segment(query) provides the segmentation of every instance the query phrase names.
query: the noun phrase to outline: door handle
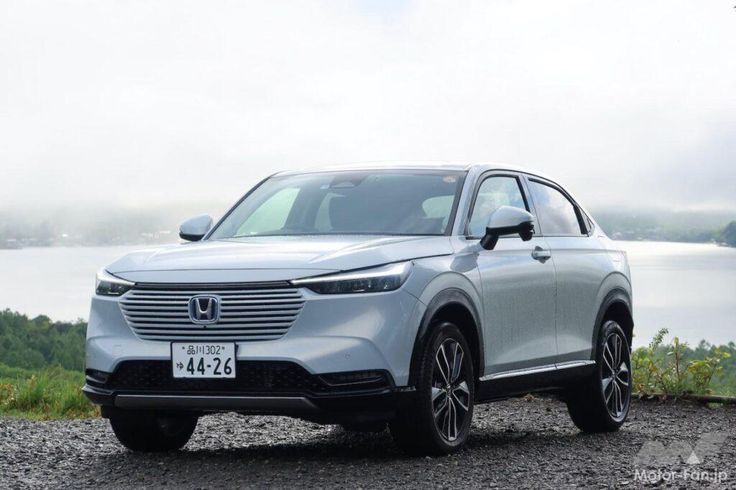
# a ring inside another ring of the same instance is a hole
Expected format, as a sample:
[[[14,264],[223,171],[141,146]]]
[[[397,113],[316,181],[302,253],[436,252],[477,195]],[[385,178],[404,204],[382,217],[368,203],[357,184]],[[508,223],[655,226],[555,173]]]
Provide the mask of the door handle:
[[[536,246],[532,252],[532,258],[541,262],[545,262],[547,260],[551,258],[551,252],[548,250],[546,250],[539,246]]]

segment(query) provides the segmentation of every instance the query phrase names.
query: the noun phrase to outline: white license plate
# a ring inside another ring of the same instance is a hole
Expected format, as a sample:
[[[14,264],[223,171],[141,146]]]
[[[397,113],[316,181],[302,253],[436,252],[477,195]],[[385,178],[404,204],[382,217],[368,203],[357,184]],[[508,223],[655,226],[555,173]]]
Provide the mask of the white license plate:
[[[206,343],[171,343],[173,378],[236,378],[235,343],[224,343],[208,342]]]

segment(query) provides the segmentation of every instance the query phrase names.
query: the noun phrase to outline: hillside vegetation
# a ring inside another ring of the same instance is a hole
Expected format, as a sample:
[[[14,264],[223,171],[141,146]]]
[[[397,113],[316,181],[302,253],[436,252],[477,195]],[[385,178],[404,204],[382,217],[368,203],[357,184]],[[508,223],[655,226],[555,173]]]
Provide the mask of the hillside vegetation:
[[[713,242],[736,247],[736,221],[733,221],[733,213],[676,212],[646,210],[642,211],[602,209],[593,211],[593,215],[600,226],[612,239],[705,243]]]
[[[95,416],[99,411],[80,393],[84,382],[84,342],[87,325],[83,322],[52,322],[48,317],[42,316],[30,319],[24,315],[7,310],[0,312],[0,413],[35,418],[62,418]]]
[[[86,326],[84,322],[54,322],[44,316],[32,318],[7,310],[0,312],[0,414],[17,415],[34,418],[67,418],[97,416],[98,409],[88,402],[81,391],[84,381],[84,343]],[[664,394],[676,396],[689,393],[736,396],[736,345],[732,342],[724,346],[713,346],[703,341],[693,349],[675,338],[669,343],[663,342],[667,331],[661,331],[649,346],[636,349],[632,354],[635,391],[646,394]]]
[[[736,247],[736,221],[731,221],[733,222],[729,223],[719,235],[719,240],[724,243],[730,246]]]
[[[80,321],[75,323],[53,322],[46,316],[41,316],[31,319],[23,315],[6,310],[0,313],[0,361],[7,366],[37,370],[52,366],[60,367],[67,370],[82,371],[84,367],[84,343],[86,331],[86,323]]]

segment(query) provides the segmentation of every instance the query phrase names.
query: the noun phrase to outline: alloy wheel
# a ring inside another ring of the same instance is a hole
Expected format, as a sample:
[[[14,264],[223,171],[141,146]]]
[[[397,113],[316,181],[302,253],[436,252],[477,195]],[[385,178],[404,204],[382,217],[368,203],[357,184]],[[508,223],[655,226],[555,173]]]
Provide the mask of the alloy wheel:
[[[626,415],[630,401],[631,379],[629,364],[628,343],[617,333],[612,333],[606,340],[603,351],[602,382],[603,394],[607,409],[612,417],[618,421]]]
[[[470,393],[464,367],[467,361],[467,357],[461,345],[455,339],[449,338],[443,341],[435,353],[435,360],[432,378],[431,400],[435,424],[443,439],[449,442],[453,442],[459,437],[459,433],[462,429],[471,404]]]

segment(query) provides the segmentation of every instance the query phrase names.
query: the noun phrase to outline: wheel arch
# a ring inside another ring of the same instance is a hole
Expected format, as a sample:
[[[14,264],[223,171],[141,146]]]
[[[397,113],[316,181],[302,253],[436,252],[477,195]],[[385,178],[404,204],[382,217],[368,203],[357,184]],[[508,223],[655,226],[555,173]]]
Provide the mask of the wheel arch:
[[[452,287],[443,290],[436,294],[428,304],[421,321],[415,340],[411,357],[409,376],[409,384],[415,385],[421,350],[429,339],[435,325],[442,321],[453,322],[463,334],[471,349],[475,379],[482,377],[484,368],[484,347],[480,316],[477,309],[470,296],[461,289]]]
[[[614,288],[606,294],[602,302],[597,315],[593,336],[591,340],[593,348],[592,349],[591,359],[595,360],[597,356],[598,341],[598,337],[603,324],[607,320],[613,320],[617,322],[625,332],[630,348],[633,338],[633,329],[634,325],[632,304],[629,292],[622,288]]]

